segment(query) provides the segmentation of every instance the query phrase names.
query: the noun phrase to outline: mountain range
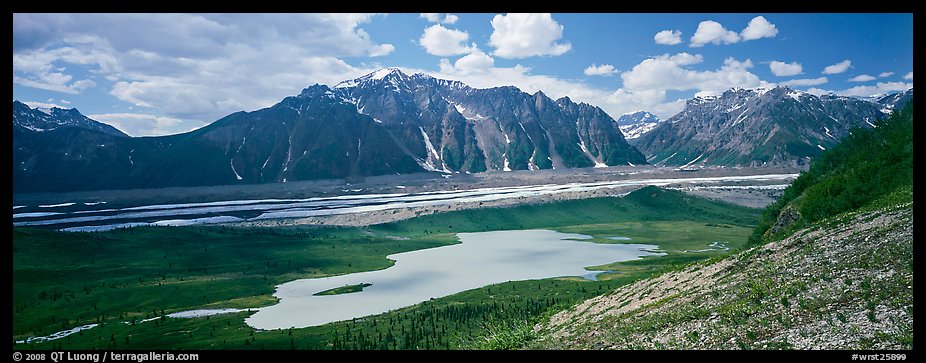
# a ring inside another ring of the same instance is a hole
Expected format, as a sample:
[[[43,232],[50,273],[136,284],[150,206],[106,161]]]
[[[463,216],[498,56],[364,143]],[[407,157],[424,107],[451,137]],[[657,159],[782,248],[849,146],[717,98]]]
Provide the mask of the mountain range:
[[[733,89],[719,96],[690,99],[682,112],[665,121],[646,111],[625,114],[616,121],[600,108],[564,97],[555,100],[538,91],[531,95],[511,86],[482,89],[422,74],[408,75],[395,68],[387,68],[330,87],[316,84],[265,109],[230,114],[200,129],[181,134],[153,137],[131,137],[108,125],[87,118],[75,109],[33,109],[19,101],[13,101],[13,193],[264,183],[424,172],[457,173],[639,165],[648,163],[683,166],[724,165],[802,164],[847,134],[852,127],[869,127],[886,113],[912,98],[912,91],[887,96],[875,102],[831,95],[819,97],[784,87],[751,90]]]
[[[54,109],[49,114],[14,101],[14,192],[40,192],[279,182],[435,171],[445,173],[611,166],[647,163],[643,154],[628,145],[615,121],[600,108],[562,98],[553,100],[541,92],[527,94],[512,86],[476,90],[459,82],[443,80],[421,74],[409,75],[390,67],[331,87],[317,84],[270,107],[250,112],[236,112],[192,132],[158,137],[127,137],[113,128],[80,115],[77,110]]]
[[[804,165],[811,159],[837,143],[855,127],[870,128],[886,114],[881,111],[884,105],[855,98],[832,95],[818,96],[780,86],[775,88],[731,89],[717,96],[696,97],[687,101],[683,110],[633,141],[634,146],[647,155],[649,163],[661,165],[673,165],[685,167],[713,165],[734,166],[789,165],[795,166]]]

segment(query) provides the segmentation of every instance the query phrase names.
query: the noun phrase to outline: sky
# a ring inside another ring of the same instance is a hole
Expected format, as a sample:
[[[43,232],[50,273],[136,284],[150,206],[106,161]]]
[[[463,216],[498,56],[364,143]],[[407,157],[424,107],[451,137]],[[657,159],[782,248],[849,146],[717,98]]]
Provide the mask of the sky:
[[[13,98],[35,107],[76,108],[89,117],[113,126],[132,136],[156,136],[191,131],[237,111],[251,111],[271,106],[315,83],[332,85],[387,67],[461,81],[476,88],[513,85],[530,94],[540,90],[552,98],[566,97],[600,107],[614,117],[643,109],[666,119],[683,109],[686,100],[697,95],[719,94],[732,87],[752,88],[782,85],[812,93],[867,97],[913,88],[913,14],[782,14],[778,13],[668,14],[496,14],[492,13],[422,14],[338,14],[13,14]]]

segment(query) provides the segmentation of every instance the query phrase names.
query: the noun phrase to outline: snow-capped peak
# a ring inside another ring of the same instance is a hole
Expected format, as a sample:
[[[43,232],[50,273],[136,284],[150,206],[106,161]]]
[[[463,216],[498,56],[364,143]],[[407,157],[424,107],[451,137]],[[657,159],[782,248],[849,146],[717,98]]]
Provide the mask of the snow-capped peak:
[[[741,87],[733,87],[726,92],[741,93],[749,94],[752,93],[760,97],[773,89],[766,86],[760,86],[756,87],[745,88]]]
[[[403,74],[398,68],[390,67],[388,68],[384,68],[370,74],[364,77],[369,76],[369,79],[376,80],[382,79],[392,74],[396,73]]]
[[[770,89],[766,87],[756,87],[749,90],[756,92],[759,96],[761,96],[768,92]]]
[[[335,89],[344,88],[348,88],[355,87],[357,84],[356,80],[348,80],[340,82],[338,84],[334,86]]]
[[[378,81],[394,75],[400,78],[408,78],[400,69],[393,67],[388,67],[370,73],[355,79],[342,81],[332,88],[338,89],[355,87],[362,83],[372,81]]]
[[[714,100],[718,98],[718,96],[716,92],[705,90],[703,90],[696,93],[694,98],[696,99],[700,99],[706,101],[710,101]],[[734,91],[735,93],[735,88]]]
[[[380,84],[380,82],[388,82],[394,89],[398,90],[405,87],[406,83],[409,81],[409,77],[398,68],[391,67],[381,69],[352,80],[343,81],[332,87],[335,89],[342,89],[351,88],[373,84]]]
[[[655,128],[659,124],[656,122],[652,122],[650,123],[642,123],[627,125],[620,125],[619,127],[625,138],[628,140],[637,138]]]
[[[35,107],[34,109],[43,113],[47,115],[52,115],[53,111],[54,108],[44,107]]]
[[[790,97],[796,101],[800,101],[800,97],[801,97],[807,93],[805,92],[793,90],[789,90],[787,94],[788,97]]]
[[[655,125],[661,121],[657,116],[647,111],[642,111],[642,110],[624,114],[616,120],[619,126],[626,136],[633,134],[636,129],[645,125],[643,131],[636,134],[637,137],[641,133],[652,129]]]
[[[116,136],[128,136],[117,129],[109,125],[98,122],[88,118],[80,113],[76,108],[66,109],[58,107],[49,107],[38,105],[34,108],[24,103],[14,100],[13,105],[14,109],[13,114],[13,124],[38,132],[54,130],[60,127],[79,127],[101,131],[108,134]]]

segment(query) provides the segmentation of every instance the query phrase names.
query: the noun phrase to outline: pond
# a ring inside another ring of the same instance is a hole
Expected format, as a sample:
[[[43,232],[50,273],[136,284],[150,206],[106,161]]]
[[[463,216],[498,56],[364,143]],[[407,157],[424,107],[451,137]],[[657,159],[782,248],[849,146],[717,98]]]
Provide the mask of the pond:
[[[544,230],[514,230],[457,234],[460,244],[394,254],[387,257],[396,263],[387,269],[322,278],[298,280],[279,285],[274,295],[280,299],[278,304],[260,309],[245,322],[254,328],[267,330],[315,326],[377,314],[460,292],[502,282],[566,276],[594,276],[584,267],[636,259],[645,256],[657,256],[662,254],[647,251],[659,248],[654,245],[613,243],[603,244],[581,241],[591,236]],[[362,284],[370,284],[361,291],[331,295],[314,295],[319,292],[341,287]]]

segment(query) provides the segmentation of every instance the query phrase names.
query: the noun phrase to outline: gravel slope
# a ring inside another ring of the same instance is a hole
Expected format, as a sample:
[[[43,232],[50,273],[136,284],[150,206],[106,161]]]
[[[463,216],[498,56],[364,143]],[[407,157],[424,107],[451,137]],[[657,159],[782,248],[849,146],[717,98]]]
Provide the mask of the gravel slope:
[[[596,297],[555,315],[550,320],[534,327],[543,337],[530,348],[563,349],[912,349],[913,309],[913,206],[909,203],[880,211],[849,214],[800,231],[785,239],[738,253],[722,260],[704,263],[625,286],[608,295]]]

